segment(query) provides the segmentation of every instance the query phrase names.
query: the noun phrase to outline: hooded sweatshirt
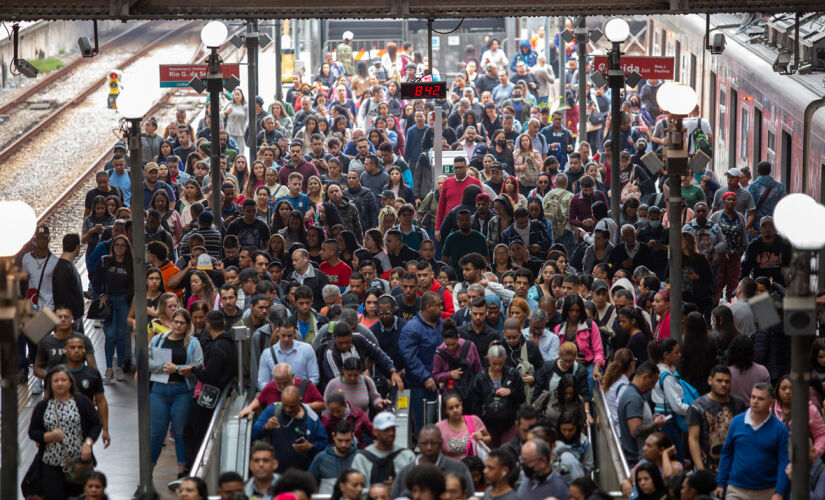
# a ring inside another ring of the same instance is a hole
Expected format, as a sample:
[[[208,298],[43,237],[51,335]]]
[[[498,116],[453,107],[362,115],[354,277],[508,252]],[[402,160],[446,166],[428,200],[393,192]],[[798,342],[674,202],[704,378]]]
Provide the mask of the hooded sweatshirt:
[[[309,468],[309,472],[314,476],[319,486],[319,493],[323,495],[328,495],[332,494],[335,483],[338,477],[345,469],[350,468],[353,460],[357,453],[357,449],[354,443],[350,447],[348,455],[341,457],[336,454],[334,445],[330,444],[314,458]]]

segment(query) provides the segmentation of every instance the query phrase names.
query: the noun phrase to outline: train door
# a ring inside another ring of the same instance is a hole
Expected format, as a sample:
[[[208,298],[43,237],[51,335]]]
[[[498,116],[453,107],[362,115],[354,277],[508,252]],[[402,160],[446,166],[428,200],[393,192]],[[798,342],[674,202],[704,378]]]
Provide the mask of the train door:
[[[754,140],[753,145],[753,162],[754,166],[762,161],[763,156],[762,155],[762,110],[758,107],[754,105],[754,112],[753,135]]]
[[[661,56],[665,56],[667,51],[667,33],[665,29],[663,28],[661,32],[661,44],[660,48],[661,52],[660,54]]]
[[[717,78],[715,72],[711,71],[710,76],[709,103],[709,110],[702,110],[708,112],[709,120],[711,127],[714,132],[717,132],[719,128],[716,122],[717,110]],[[714,138],[719,134],[714,133]]]
[[[675,43],[674,59],[675,65],[675,76],[677,81],[684,83],[681,72],[683,67],[681,60],[681,43],[677,40]]]
[[[782,181],[786,188],[787,192],[791,192],[792,187],[792,138],[791,134],[784,130],[782,130],[781,155],[781,161]]]
[[[739,147],[739,161],[745,166],[749,166],[750,154],[749,148],[750,128],[750,112],[747,101],[743,100],[741,108],[741,125],[739,129],[740,146]]]
[[[726,169],[733,168],[736,166],[737,158],[736,154],[737,150],[738,137],[737,133],[738,119],[738,93],[737,89],[731,87],[730,92],[730,101],[728,109],[730,114],[729,121],[730,130],[729,130],[728,153],[728,165]]]

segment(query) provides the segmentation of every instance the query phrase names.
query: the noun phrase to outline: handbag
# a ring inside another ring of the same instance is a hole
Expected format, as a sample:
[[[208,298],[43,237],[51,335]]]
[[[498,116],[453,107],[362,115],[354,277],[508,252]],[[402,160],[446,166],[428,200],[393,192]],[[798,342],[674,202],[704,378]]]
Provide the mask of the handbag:
[[[84,484],[88,476],[94,469],[94,464],[92,460],[87,462],[83,460],[81,455],[70,457],[62,441],[61,440],[60,444],[65,460],[65,462],[62,468],[66,481],[75,484]],[[54,412],[57,421],[58,427],[62,427],[58,413],[55,407]]]
[[[482,461],[486,461],[486,459],[489,455],[490,449],[483,441],[474,439],[473,435],[475,432],[475,427],[471,416],[464,415],[464,417],[468,430],[469,435],[468,444],[466,455],[469,456],[478,456]]]
[[[112,317],[113,313],[111,301],[107,300],[105,306],[101,305],[100,296],[98,298],[92,301],[87,312],[86,318],[92,320],[109,321]]]
[[[31,301],[32,305],[32,310],[36,312],[42,308],[39,304],[40,292],[51,254],[49,253],[46,258],[42,269],[37,288],[28,288],[26,295],[26,299]]]
[[[640,200],[641,196],[641,192],[640,189],[636,183],[635,174],[636,165],[631,165],[631,173],[630,178],[625,186],[621,189],[620,199],[622,203],[625,203],[628,199],[633,198]]]
[[[26,500],[43,497],[42,476],[42,459],[44,447],[41,446],[34,458],[31,464],[23,478],[21,484],[21,491],[23,496]]]
[[[220,396],[221,390],[216,386],[203,383],[198,380],[196,391],[198,394],[196,402],[199,406],[211,410],[215,408]]]

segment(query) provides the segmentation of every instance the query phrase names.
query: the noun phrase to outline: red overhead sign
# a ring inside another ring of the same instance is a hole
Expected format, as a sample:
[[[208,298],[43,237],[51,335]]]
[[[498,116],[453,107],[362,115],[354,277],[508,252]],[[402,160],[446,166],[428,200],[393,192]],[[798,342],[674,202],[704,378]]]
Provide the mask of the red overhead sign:
[[[192,78],[197,77],[205,79],[208,73],[208,65],[204,64],[185,64],[183,65],[159,65],[159,75],[160,87],[187,87]],[[240,69],[239,64],[221,64],[221,71],[224,79],[233,76],[240,79]]]
[[[634,71],[638,73],[645,79],[651,79],[672,80],[674,77],[675,62],[673,57],[645,56],[623,56],[621,59],[621,64],[625,74],[629,74]],[[595,56],[594,59],[595,70],[605,74],[608,69],[608,60],[607,56]]]

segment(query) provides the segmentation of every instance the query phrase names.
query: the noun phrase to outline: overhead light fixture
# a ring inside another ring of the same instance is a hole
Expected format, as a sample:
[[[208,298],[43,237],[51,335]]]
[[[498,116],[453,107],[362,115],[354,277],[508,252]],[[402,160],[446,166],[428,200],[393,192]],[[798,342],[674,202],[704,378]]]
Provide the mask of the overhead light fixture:
[[[625,82],[629,87],[634,88],[640,83],[643,78],[643,76],[637,72],[633,71],[625,77]]]
[[[589,35],[590,37],[590,41],[594,43],[597,43],[604,35],[602,31],[600,29],[596,28],[596,29],[591,30]]]
[[[787,238],[793,247],[802,250],[818,250],[825,247],[825,225],[819,224],[810,224],[810,221],[819,220],[825,220],[825,207],[806,194],[800,193],[794,193],[786,196],[779,201],[774,210],[774,223],[778,232]],[[799,216],[804,213],[804,217]]]
[[[234,34],[229,40],[232,45],[239,49],[240,48],[244,45],[244,39],[240,36],[238,34]]]
[[[572,42],[575,38],[575,37],[574,33],[567,29],[564,29],[559,35],[561,39],[568,43]]]
[[[594,71],[590,76],[591,80],[597,88],[601,88],[607,84],[607,81],[602,72]]]
[[[37,218],[35,212],[28,204],[23,201],[15,200],[5,200],[0,202],[0,234],[3,234],[3,238],[0,238],[0,257],[10,257],[16,255],[33,236],[37,223]]]
[[[224,23],[217,21],[211,21],[202,28],[200,35],[202,41],[208,48],[216,48],[221,46],[225,42],[228,35],[228,30]]]
[[[272,42],[272,38],[268,35],[265,33],[260,33],[259,36],[259,46],[261,49],[265,49]]]
[[[682,116],[686,116],[696,107],[697,97],[695,90],[691,86],[672,81],[662,84],[658,91],[656,98],[660,108],[674,115]]]
[[[608,40],[613,43],[622,43],[628,39],[630,32],[629,24],[622,18],[613,17],[606,20],[603,26],[603,31]]]
[[[230,76],[224,80],[223,88],[230,92],[234,91],[234,89],[240,85],[239,79],[233,75]]]
[[[200,78],[196,76],[190,80],[189,85],[195,92],[199,93],[203,93],[206,89],[206,84]]]
[[[152,98],[149,92],[145,91],[149,88],[149,86],[135,84],[130,86],[119,96],[118,103],[118,110],[123,117],[130,120],[141,119],[148,113],[152,103]]]

